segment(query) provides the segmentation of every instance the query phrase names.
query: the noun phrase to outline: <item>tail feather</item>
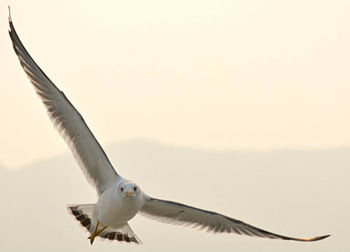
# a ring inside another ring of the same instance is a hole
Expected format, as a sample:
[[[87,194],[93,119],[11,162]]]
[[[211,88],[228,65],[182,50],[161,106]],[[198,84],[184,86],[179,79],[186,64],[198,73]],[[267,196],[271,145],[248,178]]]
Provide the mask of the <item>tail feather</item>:
[[[94,205],[95,204],[86,204],[84,205],[76,205],[68,206],[67,208],[69,211],[75,218],[78,222],[90,232],[91,229],[94,230],[91,228],[92,224],[92,216]]]
[[[118,229],[114,229],[109,227],[107,228],[99,234],[99,236],[105,239],[112,240],[117,240],[123,242],[129,242],[127,243],[133,242],[138,244],[142,243],[140,239],[135,235],[128,224],[125,224],[122,228]]]
[[[83,205],[72,205],[67,207],[68,210],[83,227],[87,229],[87,230],[91,235],[94,231],[97,223],[93,216],[93,211],[95,204],[85,204]],[[132,230],[127,223],[125,225],[119,228],[108,227],[98,235],[102,238],[109,240],[116,240],[122,242],[129,242],[127,243],[133,242],[138,244],[142,243],[141,241]]]

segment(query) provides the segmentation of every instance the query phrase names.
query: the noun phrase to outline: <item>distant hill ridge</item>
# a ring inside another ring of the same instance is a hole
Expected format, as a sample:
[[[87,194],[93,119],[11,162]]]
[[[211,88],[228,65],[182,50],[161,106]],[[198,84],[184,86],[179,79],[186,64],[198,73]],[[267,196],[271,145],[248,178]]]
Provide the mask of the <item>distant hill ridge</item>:
[[[298,246],[298,251],[326,251],[342,251],[344,243],[338,243],[337,240],[348,233],[350,201],[348,199],[350,171],[350,148],[302,151],[298,150],[276,150],[264,152],[250,151],[212,151],[170,146],[147,140],[134,140],[106,146],[106,151],[117,172],[123,176],[133,180],[141,186],[145,192],[155,197],[178,201],[210,210],[218,211],[273,231],[289,235],[300,236],[319,235],[331,233],[332,237],[326,242],[310,246]],[[87,182],[71,154],[66,154],[50,159],[39,161],[14,171],[0,167],[0,195],[2,202],[0,214],[2,222],[0,251],[80,251],[90,249],[87,236],[67,213],[65,209],[65,204],[96,202],[96,192]],[[273,251],[278,241],[263,241],[259,239],[230,237],[225,235],[210,236],[193,230],[160,224],[138,217],[132,223],[133,228],[144,242],[146,251],[164,251],[173,238],[167,234],[171,231],[181,243],[171,245],[178,250],[192,244],[208,244],[202,248],[202,252],[211,251],[215,244],[220,244],[220,248],[229,251],[233,246],[239,251],[258,251],[262,243],[267,251]],[[123,251],[135,251],[135,247],[116,244],[97,242],[95,246],[104,251],[114,251],[122,246]],[[295,251],[296,246],[286,242],[284,251]]]

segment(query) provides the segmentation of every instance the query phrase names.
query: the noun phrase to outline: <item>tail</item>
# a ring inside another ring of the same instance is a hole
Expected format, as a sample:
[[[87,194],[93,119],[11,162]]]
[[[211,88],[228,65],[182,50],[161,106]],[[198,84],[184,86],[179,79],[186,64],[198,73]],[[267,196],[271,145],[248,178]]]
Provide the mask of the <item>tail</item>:
[[[79,221],[82,226],[87,229],[87,230],[91,235],[94,231],[97,223],[93,216],[93,212],[95,204],[83,204],[81,205],[71,205],[67,206],[69,213],[78,221]],[[123,242],[129,242],[127,243],[133,242],[138,244],[142,243],[141,241],[135,234],[127,223],[120,228],[107,227],[106,229],[99,234],[99,237],[110,240],[115,240]]]

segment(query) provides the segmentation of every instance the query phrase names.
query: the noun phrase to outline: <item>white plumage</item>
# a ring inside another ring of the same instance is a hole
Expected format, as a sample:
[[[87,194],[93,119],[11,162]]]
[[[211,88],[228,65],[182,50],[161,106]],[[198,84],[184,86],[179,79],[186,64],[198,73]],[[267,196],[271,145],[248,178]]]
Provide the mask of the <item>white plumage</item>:
[[[328,235],[311,238],[295,238],[272,233],[221,214],[196,208],[175,202],[157,199],[148,196],[134,183],[121,177],[117,174],[104,151],[86,124],[83,118],[66,97],[44,73],[31,57],[21,42],[15,30],[10,15],[9,17],[10,35],[14,49],[24,70],[46,108],[54,125],[66,141],[79,165],[89,181],[97,190],[99,198],[96,204],[75,205],[67,207],[73,216],[89,231],[91,245],[96,236],[112,240],[140,243],[140,241],[128,225],[128,221],[138,213],[160,221],[176,224],[183,224],[213,232],[221,232],[241,234],[267,238],[300,241],[316,241],[328,237]]]

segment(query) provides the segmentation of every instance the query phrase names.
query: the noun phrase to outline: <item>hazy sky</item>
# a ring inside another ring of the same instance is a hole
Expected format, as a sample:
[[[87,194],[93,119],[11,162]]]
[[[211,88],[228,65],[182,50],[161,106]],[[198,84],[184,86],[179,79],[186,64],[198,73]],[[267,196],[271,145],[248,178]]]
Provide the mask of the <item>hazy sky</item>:
[[[4,229],[0,229],[0,251],[23,252],[101,251],[106,252],[170,252],[189,251],[210,252],[214,251],[267,252],[350,252],[348,227],[350,226],[349,209],[350,148],[315,151],[277,151],[265,152],[241,151],[227,152],[203,151],[180,148],[144,141],[129,141],[110,145],[107,149],[118,173],[137,182],[144,192],[151,196],[180,202],[209,210],[216,211],[268,230],[282,234],[303,237],[330,234],[332,236],[322,241],[310,243],[264,239],[230,234],[219,234],[215,235],[183,227],[165,224],[150,220],[138,215],[128,223],[144,243],[140,246],[114,242],[104,242],[97,238],[92,247],[87,239],[88,235],[68,213],[64,207],[68,204],[91,203],[96,201],[95,191],[87,182],[71,155],[66,154],[52,159],[39,161],[16,171],[0,168],[0,197],[2,201],[0,215]],[[24,234],[19,241],[19,233]]]
[[[11,5],[14,24],[21,39],[29,52],[46,73],[68,97],[81,113],[102,145],[137,137],[153,138],[166,143],[206,149],[252,149],[291,148],[330,148],[350,145],[350,1],[260,1],[256,0],[176,1],[150,0],[114,1],[42,1],[14,1],[0,2],[0,53],[1,57],[0,96],[1,129],[0,134],[0,164],[10,167],[17,167],[39,159],[51,157],[68,150],[53,128],[43,107],[25,76],[12,49],[7,31],[7,4]]]

